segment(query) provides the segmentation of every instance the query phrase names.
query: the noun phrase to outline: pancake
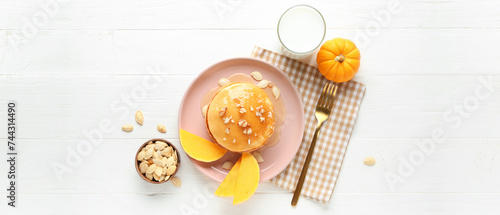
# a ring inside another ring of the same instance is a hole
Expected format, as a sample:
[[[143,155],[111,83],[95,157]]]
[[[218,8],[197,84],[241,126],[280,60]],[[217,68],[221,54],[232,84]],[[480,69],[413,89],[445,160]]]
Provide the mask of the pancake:
[[[237,152],[247,152],[252,151],[261,147],[269,140],[274,131],[275,124],[274,107],[269,97],[262,89],[251,83],[237,82],[221,87],[211,101],[208,107],[206,118],[206,124],[209,133],[217,144],[230,151]]]

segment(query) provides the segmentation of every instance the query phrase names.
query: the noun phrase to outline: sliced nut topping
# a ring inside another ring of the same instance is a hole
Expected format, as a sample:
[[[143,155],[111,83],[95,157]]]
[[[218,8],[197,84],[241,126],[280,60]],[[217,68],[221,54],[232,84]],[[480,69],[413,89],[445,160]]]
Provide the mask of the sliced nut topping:
[[[146,152],[145,151],[141,151],[137,156],[137,160],[140,161],[144,160],[145,156],[146,156]]]
[[[230,130],[229,126],[228,128],[225,129],[225,133],[228,134],[229,134]]]
[[[153,180],[153,174],[149,173],[146,173],[146,178],[150,180]]]
[[[224,137],[223,140],[224,141],[228,140]]]
[[[276,100],[278,100],[280,96],[280,89],[279,91],[278,87],[274,86],[272,88],[273,95],[274,95]]]
[[[248,145],[252,144],[251,143],[251,140],[249,138],[248,140]]]
[[[160,168],[164,166],[165,165],[163,161],[160,159],[153,159],[154,164],[156,164],[156,166]]]
[[[273,82],[269,81],[268,86],[269,87],[271,88],[275,86],[275,84]]]
[[[161,154],[162,156],[166,156],[168,157],[172,155],[172,152],[173,148],[169,146],[170,147],[168,147],[163,150],[162,150]]]
[[[270,110],[268,113],[268,117],[271,118],[273,117],[272,112]]]
[[[149,163],[147,162],[143,162],[139,165],[139,169],[142,174],[146,173],[146,171],[148,168],[149,167]]]
[[[229,123],[232,118],[232,116],[224,118],[223,117],[224,123],[225,124]]]
[[[146,160],[151,158],[152,157],[154,153],[154,149],[152,148],[151,148],[146,151],[144,159],[146,159]]]
[[[238,123],[239,126],[242,127],[247,127],[248,124],[246,120],[242,119],[240,119]]]
[[[155,174],[159,176],[163,173],[162,172],[163,168],[161,166],[157,166],[156,171],[155,169]],[[168,173],[168,168],[167,171]]]
[[[205,119],[206,117],[207,112],[208,108],[208,105],[204,105],[206,106],[203,106],[202,110],[202,114]]]
[[[368,157],[362,162],[366,165],[371,166],[375,164],[376,162],[374,158],[372,157]]]
[[[259,163],[263,162],[264,160],[260,152],[255,151],[253,152],[252,153],[252,154]]]
[[[231,123],[234,123],[235,122],[232,118],[231,121]]]
[[[265,120],[265,118],[264,117],[260,117],[260,122],[264,122]]]
[[[172,156],[168,158],[167,159],[166,164],[167,166],[171,166],[175,164],[175,160],[173,156]]]
[[[261,88],[266,88],[268,86],[269,82],[270,81],[264,80],[261,81],[256,85]]]
[[[164,166],[162,169],[162,175],[166,175],[167,170],[167,166]]]
[[[255,80],[260,81],[261,81],[263,77],[261,73],[257,71],[255,71],[251,73],[251,75]]]
[[[157,125],[157,130],[162,133],[166,133],[166,127],[164,125],[160,124]]]
[[[237,103],[239,104],[236,104],[236,107],[242,107],[241,104]]]
[[[157,164],[153,164],[151,165],[147,168],[146,173],[151,174],[154,172],[155,172],[157,166],[155,165]]]
[[[246,128],[248,129],[243,130],[243,133],[248,135],[252,134],[252,129],[250,128]]]
[[[130,124],[126,124],[122,126],[122,130],[127,132],[131,132],[133,130],[133,126]]]
[[[256,108],[256,115],[257,117],[261,117],[263,115],[261,114],[265,112],[263,106],[260,106]]]
[[[222,87],[230,83],[230,80],[229,80],[225,78],[221,78],[218,83],[221,87]]]
[[[169,167],[168,165],[166,174],[169,176],[172,175],[176,170],[178,168],[174,165],[170,166]]]
[[[137,111],[135,115],[135,119],[138,124],[143,125],[144,118],[142,113],[141,111]]]
[[[233,140],[233,143],[237,142],[236,141],[235,137]]]
[[[155,146],[160,145],[165,146],[165,148],[168,144],[167,143],[163,141],[158,140],[156,141],[155,142]]]
[[[159,181],[161,177],[162,176],[155,174],[157,173],[153,173],[153,176],[154,180]]]
[[[154,152],[152,157],[154,158],[152,159],[157,159],[161,156],[156,152]],[[161,152],[160,151],[160,153],[161,153]]]
[[[240,108],[239,112],[242,113],[246,113],[246,109],[242,107],[243,108]]]
[[[154,148],[156,150],[160,150],[160,151],[164,149],[165,147],[166,149],[167,144],[166,142],[158,141],[156,141],[156,144]]]
[[[179,187],[181,187],[181,181],[180,179],[176,177],[172,177],[170,180],[174,186]]]
[[[226,170],[231,170],[231,169],[234,165],[234,163],[230,161],[227,161],[223,163],[222,168]]]
[[[227,108],[228,107],[223,107],[219,112],[219,116],[224,116],[226,114]]]
[[[167,157],[163,157],[162,159],[162,163],[163,163],[162,167],[165,167],[168,162],[168,158]]]
[[[250,106],[250,110],[253,111],[254,111],[254,110],[253,106]]]

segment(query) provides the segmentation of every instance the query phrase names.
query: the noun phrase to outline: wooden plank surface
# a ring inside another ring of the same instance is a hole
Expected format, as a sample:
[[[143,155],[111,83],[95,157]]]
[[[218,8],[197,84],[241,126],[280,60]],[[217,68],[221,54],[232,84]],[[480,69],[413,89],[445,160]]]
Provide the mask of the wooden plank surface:
[[[493,0],[486,0],[472,1],[468,0],[450,1],[431,1],[419,0],[397,1],[362,1],[354,2],[345,0],[339,1],[273,1],[259,0],[251,1],[233,0],[188,1],[170,0],[152,0],[142,1],[124,0],[120,1],[112,0],[77,0],[73,1],[59,0],[58,9],[45,28],[53,29],[201,29],[274,29],[282,11],[296,4],[309,4],[319,9],[325,18],[329,28],[367,28],[368,21],[376,21],[377,15],[390,8],[389,4],[396,4],[399,12],[392,15],[390,27],[401,28],[498,28],[500,16],[496,9],[498,3]],[[24,25],[23,16],[29,20],[39,12],[43,10],[38,1],[27,1],[3,0],[0,9],[1,29],[20,29]]]
[[[274,50],[279,51],[279,45],[275,30],[42,30],[32,39],[24,41],[17,46],[12,45],[8,37],[20,33],[16,30],[5,30],[1,49],[3,53],[0,71],[5,74],[144,74],[146,69],[156,65],[162,66],[158,73],[175,74],[198,74],[209,65],[221,60],[234,57],[247,57],[255,45]],[[494,62],[500,58],[500,30],[496,29],[383,29],[378,36],[369,38],[361,49],[362,63],[359,76],[376,75],[470,75],[499,74]],[[353,38],[357,35],[356,31],[349,29],[329,29],[326,38],[340,37]]]

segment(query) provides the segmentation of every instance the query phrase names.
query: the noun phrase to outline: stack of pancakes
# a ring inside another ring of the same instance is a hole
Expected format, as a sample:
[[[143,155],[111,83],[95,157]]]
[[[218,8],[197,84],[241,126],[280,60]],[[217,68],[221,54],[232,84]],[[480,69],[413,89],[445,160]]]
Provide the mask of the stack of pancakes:
[[[233,152],[247,152],[252,151],[261,147],[269,140],[274,131],[275,123],[274,110],[273,105],[267,94],[260,88],[251,83],[237,82],[221,87],[209,104],[206,117],[206,124],[209,133],[217,144],[226,149]]]

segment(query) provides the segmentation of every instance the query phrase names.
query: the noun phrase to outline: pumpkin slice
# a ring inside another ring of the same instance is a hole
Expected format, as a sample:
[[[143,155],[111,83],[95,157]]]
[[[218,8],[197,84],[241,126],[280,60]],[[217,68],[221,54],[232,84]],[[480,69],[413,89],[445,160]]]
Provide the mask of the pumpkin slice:
[[[231,169],[223,181],[215,192],[215,195],[222,197],[230,197],[234,196],[235,192],[236,183],[241,162],[241,158],[240,158]]]
[[[192,158],[199,161],[206,162],[211,162],[220,159],[227,151],[214,143],[210,141],[182,129],[180,129],[180,141],[183,148],[186,153]]]
[[[260,171],[258,163],[252,154],[245,152],[240,159],[241,161],[240,167],[238,173],[233,201],[233,205],[241,203],[249,199],[255,192],[258,186],[260,178]]]

